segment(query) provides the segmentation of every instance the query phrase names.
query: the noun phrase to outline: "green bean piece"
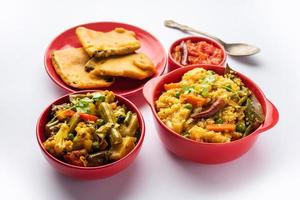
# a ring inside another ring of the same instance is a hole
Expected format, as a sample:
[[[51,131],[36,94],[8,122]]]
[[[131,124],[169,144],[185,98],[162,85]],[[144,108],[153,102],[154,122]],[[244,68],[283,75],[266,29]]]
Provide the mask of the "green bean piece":
[[[109,132],[110,130],[114,125],[113,123],[107,123],[98,128],[95,132],[99,138],[104,139]]]
[[[88,104],[87,110],[88,112],[87,113],[89,114],[96,115],[96,108],[95,104],[91,102],[91,103]]]
[[[253,129],[253,127],[252,123],[248,123],[250,124],[246,127],[244,134],[243,132],[243,137],[244,137],[250,134]]]
[[[132,112],[130,111],[128,111],[125,118],[124,123],[128,125],[131,120],[132,116]]]
[[[50,127],[58,124],[59,122],[59,120],[55,119],[58,117],[54,116],[46,125]]]
[[[138,118],[136,114],[134,114],[136,113],[132,114],[131,119],[127,127],[124,127],[122,130],[122,135],[125,136],[134,136],[137,129],[139,125],[138,122]]]
[[[175,97],[179,99],[181,93],[177,91],[175,94]]]
[[[56,133],[59,129],[61,124],[60,124],[59,120],[55,120],[55,121],[50,122],[46,124],[45,129],[45,137],[48,138],[56,134]]]
[[[98,105],[98,109],[97,109],[99,113],[99,114],[103,120],[107,123],[109,122],[111,123],[115,123],[115,118],[112,111],[111,107],[108,103],[104,102],[103,102],[99,104]]]
[[[77,125],[80,121],[80,114],[77,112],[73,115],[72,116],[68,122],[68,126],[70,127],[70,132],[73,132],[75,129]]]
[[[104,139],[106,137],[107,133],[103,132],[99,132],[98,134],[97,132],[97,136],[101,139]]]
[[[97,119],[96,124],[99,126],[101,126],[105,124],[104,120],[102,119]]]
[[[112,145],[116,145],[122,143],[122,136],[119,131],[115,128],[112,128],[111,130],[110,137],[111,143]]]

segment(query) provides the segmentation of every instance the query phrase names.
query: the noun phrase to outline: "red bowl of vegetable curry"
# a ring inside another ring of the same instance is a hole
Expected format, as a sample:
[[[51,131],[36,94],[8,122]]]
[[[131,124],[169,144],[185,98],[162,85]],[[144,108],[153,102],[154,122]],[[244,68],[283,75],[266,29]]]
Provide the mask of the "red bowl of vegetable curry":
[[[43,111],[38,120],[36,128],[36,135],[39,146],[43,155],[50,165],[57,171],[62,174],[72,177],[82,179],[99,179],[108,177],[116,174],[120,172],[130,165],[134,160],[137,156],[141,148],[144,139],[145,131],[145,127],[144,120],[141,113],[135,105],[127,99],[119,95],[115,94],[115,98],[119,103],[121,105],[126,105],[127,109],[137,114],[139,123],[140,131],[140,136],[133,150],[124,157],[119,160],[115,161],[111,163],[95,167],[84,167],[72,165],[62,161],[52,155],[47,151],[43,145],[43,142],[46,140],[45,135],[45,124],[49,121],[51,110],[52,105],[57,105],[69,102],[69,95],[74,94],[85,94],[89,92],[96,92],[96,90],[86,90],[84,91],[76,92],[67,94],[57,99],[53,102]]]

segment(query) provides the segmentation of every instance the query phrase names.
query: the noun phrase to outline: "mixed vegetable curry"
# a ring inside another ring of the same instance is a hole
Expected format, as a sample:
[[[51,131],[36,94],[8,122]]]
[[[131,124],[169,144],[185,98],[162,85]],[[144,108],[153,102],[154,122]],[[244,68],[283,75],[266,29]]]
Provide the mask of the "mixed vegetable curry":
[[[100,91],[98,92],[83,94],[74,94],[69,96],[69,103],[65,103],[60,105],[53,105],[51,115],[52,119],[45,125],[45,134],[46,140],[43,144],[46,150],[54,156],[70,164],[78,166],[87,166],[89,167],[100,166],[120,159],[127,155],[134,147],[140,136],[140,129],[137,114],[127,109],[125,105],[120,105],[115,99],[114,93],[110,91]]]
[[[164,85],[165,91],[161,95],[156,102],[156,107],[159,118],[171,129],[177,133],[187,138],[201,142],[214,143],[225,143],[239,139],[248,135],[260,126],[264,122],[264,117],[261,105],[251,91],[246,87],[238,76],[236,72],[231,69],[227,66],[224,76],[217,74],[213,71],[200,68],[196,68],[185,73],[180,81],[175,83],[169,83]]]

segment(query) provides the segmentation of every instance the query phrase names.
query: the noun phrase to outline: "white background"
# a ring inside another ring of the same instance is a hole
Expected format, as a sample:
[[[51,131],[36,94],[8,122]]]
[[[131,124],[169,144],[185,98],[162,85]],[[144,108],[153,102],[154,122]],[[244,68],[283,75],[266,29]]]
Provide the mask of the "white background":
[[[223,1],[212,0],[200,1],[129,1],[53,1],[19,1],[7,0],[0,3],[0,75],[1,94],[0,103],[0,199],[65,199],[103,199],[107,200],[120,199],[130,200],[141,199],[272,199],[276,198],[299,199],[300,171],[300,133],[298,128],[300,120],[299,108],[300,96],[300,53],[299,4],[295,1],[243,1],[239,0]],[[97,21],[118,21],[132,24],[145,29],[159,38],[166,50],[172,42],[185,34],[175,30],[165,28],[162,24],[164,19],[172,19],[214,34],[227,41],[246,42],[258,45],[263,52],[253,57],[239,59],[229,58],[229,62],[233,68],[252,78],[263,90],[268,98],[279,108],[280,120],[276,127],[262,134],[255,146],[245,155],[239,159],[228,163],[217,165],[201,165],[179,159],[167,151],[160,142],[153,124],[152,114],[140,95],[131,98],[140,108],[144,116],[147,128],[145,140],[139,155],[133,164],[123,172],[108,179],[93,181],[84,181],[74,180],[56,173],[42,156],[35,138],[35,127],[38,116],[47,105],[65,92],[59,88],[48,78],[43,65],[43,56],[45,48],[54,37],[66,29],[78,24]]]

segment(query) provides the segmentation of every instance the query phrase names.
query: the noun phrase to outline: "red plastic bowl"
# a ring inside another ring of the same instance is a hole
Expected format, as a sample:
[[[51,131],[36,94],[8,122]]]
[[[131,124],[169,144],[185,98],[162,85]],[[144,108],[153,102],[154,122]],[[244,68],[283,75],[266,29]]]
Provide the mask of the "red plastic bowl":
[[[44,110],[39,119],[37,123],[36,130],[36,134],[37,140],[43,155],[52,167],[62,174],[76,178],[83,179],[99,179],[111,176],[123,170],[131,164],[134,160],[138,154],[141,148],[144,139],[145,131],[145,126],[143,117],[138,108],[131,102],[125,98],[119,95],[116,95],[116,100],[118,100],[120,104],[124,104],[130,110],[137,113],[139,122],[141,129],[141,134],[140,138],[135,147],[130,153],[121,159],[112,163],[105,165],[97,167],[83,167],[71,165],[64,162],[58,159],[53,156],[44,148],[42,144],[45,140],[44,133],[44,129],[46,124],[49,120],[51,109],[52,104],[61,104],[67,102],[69,102],[68,98],[70,94],[74,94],[92,92],[97,90],[86,90],[81,92],[71,93],[63,96],[59,98],[53,102]]]
[[[168,70],[169,72],[179,68],[190,66],[199,66],[199,64],[195,65],[189,65],[185,66],[174,60],[171,54],[174,48],[178,45],[183,41],[191,40],[193,42],[197,42],[204,41],[216,47],[220,48],[223,54],[223,60],[216,66],[224,66],[227,58],[227,56],[226,52],[224,48],[221,44],[214,40],[209,38],[197,36],[188,36],[190,37],[185,37],[177,40],[170,46],[168,54],[168,66],[169,64]]]
[[[148,55],[156,66],[157,72],[154,76],[144,80],[137,80],[125,78],[118,77],[113,85],[104,89],[110,90],[117,94],[125,96],[126,95],[131,95],[141,91],[145,83],[150,79],[154,77],[158,76],[162,74],[166,66],[167,57],[164,49],[161,43],[152,35],[148,32],[138,27],[131,25],[122,23],[114,22],[96,22],[94,23],[82,24],[71,28],[65,31],[56,37],[50,44],[46,50],[44,58],[44,63],[46,71],[51,79],[60,87],[70,92],[81,91],[83,90],[74,88],[65,84],[56,72],[52,64],[51,59],[51,54],[53,50],[63,49],[70,47],[82,47],[75,33],[76,27],[83,26],[90,29],[98,31],[109,31],[115,29],[113,28],[121,27],[135,32],[138,39],[141,43],[141,48],[136,52],[142,52]]]
[[[224,68],[219,66],[206,65],[204,66],[190,66],[178,69],[160,77],[151,80],[144,85],[143,93],[146,100],[151,107],[154,117],[159,136],[165,147],[178,156],[185,159],[208,164],[214,164],[226,162],[238,158],[248,151],[258,138],[259,134],[273,127],[278,122],[279,114],[276,108],[264,95],[260,88],[251,80],[242,74],[238,73],[239,76],[245,84],[255,95],[261,104],[265,115],[265,121],[259,128],[249,135],[238,140],[228,143],[202,143],[189,139],[185,138],[168,128],[158,117],[155,107],[155,102],[164,90],[163,86],[166,83],[180,81],[183,74],[192,69],[199,67],[209,70],[212,70],[219,74],[224,74]]]

